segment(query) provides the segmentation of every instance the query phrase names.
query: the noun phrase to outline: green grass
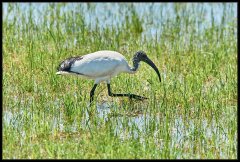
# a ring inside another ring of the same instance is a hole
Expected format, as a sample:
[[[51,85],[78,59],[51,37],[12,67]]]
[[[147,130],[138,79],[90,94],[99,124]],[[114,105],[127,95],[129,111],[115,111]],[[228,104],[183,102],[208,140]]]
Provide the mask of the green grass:
[[[176,3],[173,6],[173,13],[162,16],[162,21],[158,25],[154,24],[155,18],[147,13],[140,16],[136,9],[137,5],[118,3],[118,12],[126,20],[113,25],[101,26],[100,20],[94,20],[94,24],[88,24],[85,18],[86,14],[92,15],[96,9],[96,4],[88,4],[85,10],[83,4],[75,4],[73,10],[60,11],[66,8],[66,4],[59,3],[46,5],[40,10],[33,6],[25,12],[18,3],[10,3],[3,13],[3,128],[3,138],[2,147],[3,159],[89,159],[127,159],[131,158],[142,159],[200,159],[237,159],[237,153],[237,22],[236,15],[233,11],[237,4],[180,4]],[[111,80],[111,87],[114,92],[132,92],[150,98],[144,101],[131,101],[126,98],[112,98],[108,96],[106,84],[102,83],[96,88],[94,105],[89,107],[89,94],[94,82],[71,76],[55,76],[56,69],[61,61],[67,57],[85,54],[106,49],[121,52],[129,61],[137,50],[144,50],[160,70],[162,80],[161,84],[153,70],[143,63],[136,75],[121,74]],[[210,21],[205,20],[206,6],[214,7],[215,5],[223,9],[223,15],[220,22],[216,22],[213,11],[207,12],[210,16]],[[159,13],[163,12],[165,4],[149,4],[149,13],[154,12],[154,5],[159,5]],[[147,28],[154,28],[158,31],[150,37],[147,33]],[[118,20],[120,15],[110,15],[110,18]],[[36,18],[35,12],[41,12],[42,17]]]

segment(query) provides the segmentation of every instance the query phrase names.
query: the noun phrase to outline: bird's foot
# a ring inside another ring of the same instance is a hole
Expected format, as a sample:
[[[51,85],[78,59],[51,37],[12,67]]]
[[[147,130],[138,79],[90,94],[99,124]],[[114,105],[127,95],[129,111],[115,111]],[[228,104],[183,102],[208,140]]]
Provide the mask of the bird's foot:
[[[134,99],[141,100],[141,101],[145,99],[149,99],[148,98],[141,96],[133,94],[129,94],[129,98],[132,99]]]

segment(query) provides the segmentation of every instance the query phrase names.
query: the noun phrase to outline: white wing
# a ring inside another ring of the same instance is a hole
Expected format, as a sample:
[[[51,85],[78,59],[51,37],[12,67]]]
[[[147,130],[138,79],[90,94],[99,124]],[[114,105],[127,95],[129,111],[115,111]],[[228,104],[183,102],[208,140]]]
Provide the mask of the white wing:
[[[92,78],[110,76],[116,75],[120,72],[125,71],[125,70],[128,66],[126,59],[122,55],[117,52],[111,51],[99,51],[97,52],[85,55],[83,57],[81,60],[76,60],[72,65],[70,69],[70,71],[82,74],[88,77]]]

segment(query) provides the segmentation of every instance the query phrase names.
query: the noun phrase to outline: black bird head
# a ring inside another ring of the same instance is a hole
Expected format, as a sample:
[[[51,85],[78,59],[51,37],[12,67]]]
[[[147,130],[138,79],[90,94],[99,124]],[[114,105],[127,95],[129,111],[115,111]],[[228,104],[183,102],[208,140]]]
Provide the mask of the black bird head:
[[[155,64],[150,60],[144,51],[139,51],[134,55],[133,62],[139,63],[138,62],[142,61],[146,63],[154,69],[157,74],[159,78],[160,83],[161,81],[161,79],[159,71]]]

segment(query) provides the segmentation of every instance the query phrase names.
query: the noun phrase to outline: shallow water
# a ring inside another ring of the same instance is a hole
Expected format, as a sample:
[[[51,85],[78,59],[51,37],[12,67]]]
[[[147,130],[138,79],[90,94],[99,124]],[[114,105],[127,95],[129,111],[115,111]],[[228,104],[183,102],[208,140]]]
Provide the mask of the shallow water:
[[[128,115],[127,117],[123,115],[111,115],[115,111],[111,104],[113,103],[104,102],[96,106],[96,113],[94,118],[100,119],[106,123],[110,120],[114,125],[114,135],[123,141],[132,138],[136,139],[138,138],[145,148],[145,143],[146,135],[150,132],[154,135],[155,143],[161,150],[164,145],[164,139],[159,135],[159,131],[163,131],[166,124],[169,124],[169,130],[172,144],[172,148],[177,147],[186,146],[190,148],[193,147],[191,143],[193,135],[197,131],[201,132],[201,135],[204,136],[202,143],[204,145],[207,140],[212,140],[214,135],[214,142],[224,143],[228,143],[228,138],[226,134],[219,132],[219,127],[217,122],[213,118],[210,122],[209,119],[202,119],[200,123],[198,118],[196,121],[193,119],[185,119],[181,116],[178,116],[174,119],[169,119],[169,123],[165,123],[166,118],[160,115],[156,115],[154,118],[148,114]],[[59,116],[53,116],[52,121],[48,121],[48,123],[51,123],[52,131],[57,129],[64,134],[67,128],[67,132],[78,133],[78,125],[79,121],[75,120],[69,125],[64,124],[64,116],[63,112],[60,112]],[[3,122],[5,126],[11,125],[17,129],[21,134],[22,138],[25,138],[26,134],[23,124],[19,118],[19,116],[23,116],[23,110],[18,113],[13,113],[9,111],[3,111]],[[82,118],[81,124],[84,129],[89,129],[94,125],[89,117],[88,113],[86,111],[86,118]],[[149,127],[151,127],[154,123],[154,131],[152,132]],[[228,132],[228,128],[222,128],[224,132]],[[32,115],[26,114],[30,117]],[[222,153],[219,154],[224,157]]]
[[[160,33],[163,26],[167,24],[169,19],[175,20],[179,13],[184,15],[181,9],[177,9],[176,3],[66,3],[60,7],[60,15],[65,12],[73,11],[76,14],[73,14],[75,20],[79,14],[83,15],[86,25],[90,28],[95,29],[97,24],[100,30],[109,27],[113,26],[117,27],[117,26],[121,27],[126,20],[127,15],[129,16],[131,13],[130,7],[134,6],[136,12],[140,19],[141,23],[143,27],[142,37],[155,37]],[[217,25],[228,25],[233,21],[237,21],[237,3],[180,3],[179,5],[184,8],[183,10],[187,11],[193,15],[188,15],[190,20],[194,20],[196,23],[196,30],[203,30],[211,25],[212,21]],[[29,11],[32,6],[33,11],[32,16],[34,19],[35,23],[43,22],[44,18],[43,15],[46,14],[45,11],[52,8],[49,3],[29,3],[18,3],[20,10],[26,12],[27,18],[29,15]],[[3,3],[3,19],[5,19],[9,8],[9,3]],[[8,16],[8,21],[14,18],[11,12]],[[224,15],[224,24],[221,24],[223,20]],[[49,12],[46,13],[49,15]]]

